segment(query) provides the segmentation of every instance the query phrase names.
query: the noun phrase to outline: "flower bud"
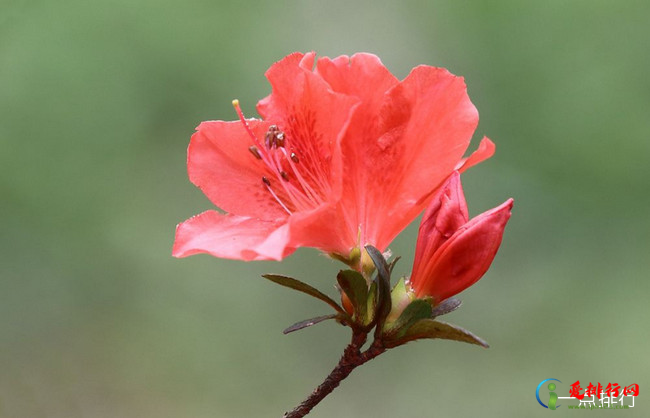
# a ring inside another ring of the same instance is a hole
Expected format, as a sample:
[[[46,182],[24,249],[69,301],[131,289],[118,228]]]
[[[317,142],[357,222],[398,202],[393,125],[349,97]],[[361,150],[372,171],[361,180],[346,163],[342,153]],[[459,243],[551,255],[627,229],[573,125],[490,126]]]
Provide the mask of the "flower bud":
[[[422,220],[417,241],[414,265],[410,282],[418,297],[431,296],[437,304],[469,287],[481,278],[491,265],[502,239],[505,226],[511,214],[513,200],[509,199],[501,205],[485,212],[468,221],[467,208],[462,189],[459,172],[455,172],[434,197]]]

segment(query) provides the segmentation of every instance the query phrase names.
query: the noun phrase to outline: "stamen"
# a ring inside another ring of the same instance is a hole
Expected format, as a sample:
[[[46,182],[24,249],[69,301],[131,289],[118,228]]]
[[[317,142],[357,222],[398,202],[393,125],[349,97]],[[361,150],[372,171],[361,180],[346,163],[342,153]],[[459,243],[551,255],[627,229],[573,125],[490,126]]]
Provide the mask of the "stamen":
[[[245,129],[249,135],[253,140],[253,141],[258,147],[262,147],[259,141],[255,136],[248,125],[239,104],[239,100],[238,99],[234,99],[233,101],[232,99],[232,104],[237,114]]]
[[[323,179],[318,175],[322,168],[318,166],[314,167],[310,164],[301,166],[305,170],[299,170],[297,165],[300,160],[296,152],[288,152],[292,147],[291,138],[287,138],[285,132],[281,131],[277,125],[270,125],[264,137],[263,144],[261,139],[256,137],[244,115],[237,99],[231,102],[248,135],[252,140],[253,145],[248,147],[249,152],[257,159],[261,160],[275,177],[271,180],[265,176],[262,176],[262,181],[268,191],[285,212],[291,216],[292,212],[287,205],[300,211],[323,203],[323,199],[319,191],[326,190],[328,184],[323,184]],[[315,151],[307,148],[306,153],[302,149],[301,156],[309,158]],[[273,180],[275,188],[282,192],[282,200],[270,185]]]
[[[279,198],[275,192],[274,192],[270,186],[270,182],[264,175],[262,178],[263,183],[265,184],[267,189],[284,210],[290,215],[292,214],[291,212],[286,206]]]
[[[254,157],[261,161],[262,157],[260,154],[260,152],[255,145],[251,145],[248,149]]]
[[[271,147],[271,141],[272,135],[271,133],[275,125],[270,125],[265,136],[265,145],[267,149],[270,149]]]
[[[321,205],[323,202],[315,191],[303,177],[300,172],[297,168],[294,163],[294,158],[290,158],[289,164],[299,183],[303,190],[303,192],[308,199]],[[287,154],[286,150],[282,149],[286,158]]]
[[[277,125],[270,125],[268,130],[265,136],[265,145],[267,149],[271,149],[280,148],[284,147],[285,141],[285,136],[284,132],[280,131]]]
[[[261,160],[262,158],[257,147],[253,145],[248,148],[249,150],[253,155],[256,158]]]

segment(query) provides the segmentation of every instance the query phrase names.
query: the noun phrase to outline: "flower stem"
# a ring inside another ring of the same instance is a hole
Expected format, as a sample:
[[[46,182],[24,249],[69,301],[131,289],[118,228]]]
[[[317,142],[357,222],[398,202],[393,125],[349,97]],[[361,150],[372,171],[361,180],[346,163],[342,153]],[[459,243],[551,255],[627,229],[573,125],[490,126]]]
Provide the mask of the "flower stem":
[[[380,341],[375,340],[367,350],[363,352],[360,350],[366,341],[367,336],[367,332],[355,330],[350,343],[344,351],[342,356],[337,365],[327,377],[305,400],[292,410],[284,414],[283,418],[298,418],[303,417],[308,414],[311,410],[340,384],[355,368],[365,363],[383,353],[386,349]]]

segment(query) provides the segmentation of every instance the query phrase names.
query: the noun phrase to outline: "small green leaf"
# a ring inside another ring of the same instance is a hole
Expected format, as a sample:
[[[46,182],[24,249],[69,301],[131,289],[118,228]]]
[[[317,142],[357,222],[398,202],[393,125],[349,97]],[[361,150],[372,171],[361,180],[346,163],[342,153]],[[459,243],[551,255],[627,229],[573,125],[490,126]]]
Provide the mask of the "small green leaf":
[[[394,260],[388,265],[388,270],[389,276],[392,276],[392,273],[396,264],[401,258],[400,256],[396,256]]]
[[[390,348],[403,344],[407,342],[419,339],[444,339],[460,341],[478,345],[488,349],[489,345],[484,340],[469,331],[457,326],[440,321],[436,321],[432,319],[420,319],[411,326],[401,338],[387,342],[386,346]]]
[[[332,258],[342,262],[347,265],[351,264],[350,263],[350,259],[343,256],[337,253],[328,253],[328,255]]]
[[[368,324],[372,323],[376,315],[375,311],[376,311],[377,284],[374,280],[373,280],[368,291],[367,308],[367,322]]]
[[[331,315],[326,315],[308,319],[298,322],[287,328],[282,333],[286,334],[306,328],[324,321],[326,320],[338,318],[341,316],[337,314],[329,314]]]
[[[281,285],[304,293],[323,301],[332,307],[338,312],[347,316],[347,314],[342,307],[329,297],[313,287],[303,282],[296,279],[284,276],[271,274],[266,274],[261,276],[280,285]]]
[[[353,247],[350,251],[347,257],[341,254],[335,253],[329,253],[328,255],[332,258],[342,262],[347,265],[353,268],[358,267],[359,265],[361,253],[359,247]]]
[[[392,306],[394,306],[407,297],[407,291],[404,277],[402,277],[396,284],[393,288],[391,292],[391,300]]]
[[[374,264],[378,271],[378,275],[387,280],[388,283],[390,283],[390,276],[387,263],[382,253],[378,249],[371,245],[366,245],[365,248],[368,254],[371,258]]]
[[[420,320],[425,319],[430,319],[432,310],[430,301],[423,299],[416,299],[406,307],[397,320],[388,326],[385,332],[389,340],[396,336],[397,339],[409,331],[411,326]]]
[[[354,270],[341,270],[337,276],[338,284],[348,297],[352,303],[354,308],[354,314],[358,323],[363,324],[365,323],[367,316],[368,286],[364,277],[358,272]]]
[[[415,299],[414,293],[409,291],[406,286],[405,277],[400,278],[391,291],[391,310],[386,319],[386,323],[394,323],[402,313],[406,307]]]
[[[432,318],[444,315],[453,311],[459,308],[462,304],[461,300],[454,298],[450,298],[445,300],[438,305],[433,308],[432,314]]]
[[[375,318],[377,327],[375,333],[376,337],[380,334],[385,320],[391,309],[390,284],[390,277],[387,264],[381,252],[370,244],[364,247],[371,258],[377,270],[377,276],[376,280],[377,286],[377,300]]]

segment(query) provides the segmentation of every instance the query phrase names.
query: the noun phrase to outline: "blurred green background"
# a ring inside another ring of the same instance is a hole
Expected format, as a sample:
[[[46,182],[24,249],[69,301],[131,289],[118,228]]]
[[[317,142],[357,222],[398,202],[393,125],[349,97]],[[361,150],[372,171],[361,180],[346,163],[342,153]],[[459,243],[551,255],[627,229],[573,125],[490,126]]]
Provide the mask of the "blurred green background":
[[[313,412],[314,417],[540,416],[548,412],[535,402],[534,389],[543,378],[560,379],[559,396],[568,396],[568,386],[575,381],[641,385],[641,394],[627,416],[649,416],[649,346],[650,194],[650,76],[650,4],[646,1],[316,1],[80,1],[1,0],[0,9],[0,180],[2,223],[0,237],[0,417],[278,417],[305,397],[333,367],[349,337],[347,330],[331,322],[284,337],[280,330],[298,320],[328,312],[328,306],[260,279],[261,273],[274,272],[301,278],[334,295],[333,276],[340,266],[311,249],[302,249],[282,263],[226,261],[202,255],[178,260],[170,256],[175,224],[212,206],[187,179],[184,154],[194,128],[201,120],[236,118],[229,101],[239,98],[247,115],[254,115],[254,103],[271,91],[262,74],[272,63],[290,52],[313,50],[328,57],[363,51],[376,53],[400,79],[417,64],[441,65],[466,78],[470,96],[482,115],[475,140],[486,134],[497,144],[497,155],[463,176],[471,214],[477,214],[514,196],[515,208],[500,252],[486,278],[460,296],[465,305],[446,318],[488,339],[491,349],[444,341],[420,341],[391,351],[359,369]],[[401,275],[409,273],[417,225],[413,225],[390,246],[405,258],[396,269]]]

